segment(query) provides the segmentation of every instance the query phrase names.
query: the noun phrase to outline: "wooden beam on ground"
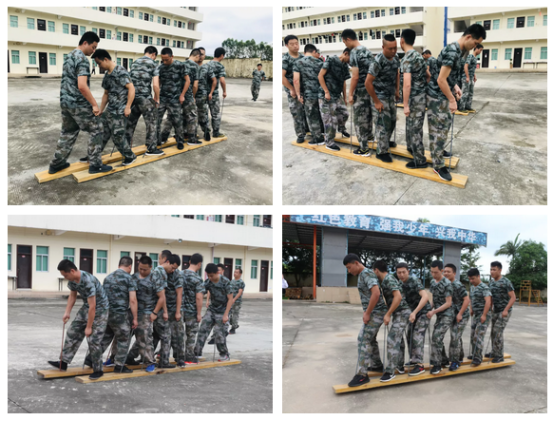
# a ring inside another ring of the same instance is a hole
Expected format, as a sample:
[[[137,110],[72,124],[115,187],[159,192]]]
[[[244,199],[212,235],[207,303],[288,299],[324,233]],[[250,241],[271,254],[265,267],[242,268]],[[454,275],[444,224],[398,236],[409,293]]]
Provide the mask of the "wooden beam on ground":
[[[457,115],[467,116],[470,112],[461,112],[458,110],[454,113]],[[396,107],[403,108],[404,108],[404,104],[400,103],[401,104],[396,104]],[[474,112],[473,110],[472,112]],[[427,108],[426,109],[427,111]]]
[[[155,369],[153,372],[149,373],[144,370],[134,370],[133,373],[105,373],[103,376],[96,380],[92,380],[87,376],[76,377],[77,382],[86,384],[107,381],[118,380],[141,377],[152,376],[171,373],[178,373],[203,369],[210,368],[234,365],[242,363],[240,360],[228,360],[230,361],[217,362],[205,362],[194,365],[188,365],[183,368],[178,367],[171,369]]]
[[[427,372],[417,376],[409,376],[408,374],[398,375],[392,380],[388,382],[380,382],[379,377],[371,378],[369,383],[356,387],[350,387],[346,384],[333,386],[335,393],[338,394],[353,392],[390,386],[427,380],[439,379],[441,378],[465,374],[506,367],[508,366],[515,365],[515,361],[510,359],[500,363],[483,363],[475,368],[468,365],[461,366],[457,371],[450,371],[447,369],[443,369],[438,375],[432,375]]]
[[[121,165],[122,161],[118,162],[119,165],[113,167],[111,171],[104,173],[90,174],[88,170],[78,172],[73,174],[74,179],[79,183],[80,183],[100,178],[107,176],[139,166],[164,159],[169,157],[187,152],[202,147],[218,143],[227,139],[227,136],[220,138],[214,138],[210,141],[202,140],[202,143],[198,145],[189,145],[185,143],[184,148],[185,149],[179,150],[176,145],[165,149],[165,154],[160,156],[147,156],[145,155],[138,158],[133,164],[125,166]]]
[[[412,154],[408,151],[406,146],[402,145],[397,145],[399,146],[390,149],[390,153],[395,155],[400,156],[411,159],[413,158]],[[335,142],[346,144],[350,144],[350,138],[345,138],[339,134],[334,138]],[[459,157],[452,157],[451,164],[451,168],[456,168],[459,162]],[[427,163],[433,163],[430,151],[425,151],[425,155]],[[352,146],[356,146],[359,147],[359,143],[356,136],[352,136]],[[377,149],[377,142],[368,142],[368,146],[372,149]],[[445,157],[445,163],[449,163],[450,159]]]
[[[292,145],[312,150],[362,163],[377,167],[391,170],[424,179],[460,188],[465,188],[469,177],[459,174],[451,173],[452,179],[450,182],[442,180],[430,167],[423,169],[410,169],[406,167],[406,162],[404,161],[395,160],[391,163],[386,163],[378,159],[374,155],[370,157],[364,157],[358,156],[349,151],[345,150],[344,148],[337,152],[325,148],[325,146],[318,146],[310,145],[306,142],[299,144],[292,141]]]

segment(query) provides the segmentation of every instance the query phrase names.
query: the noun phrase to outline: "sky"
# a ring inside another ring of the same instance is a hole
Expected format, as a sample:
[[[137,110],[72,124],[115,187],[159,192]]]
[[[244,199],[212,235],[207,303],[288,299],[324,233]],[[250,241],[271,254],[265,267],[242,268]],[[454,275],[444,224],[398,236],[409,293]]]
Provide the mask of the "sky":
[[[269,43],[273,42],[272,28],[273,26],[272,7],[261,7],[257,8],[249,7],[224,8],[218,7],[200,7],[199,12],[204,14],[204,21],[198,26],[198,30],[202,32],[202,39],[197,45],[205,48],[208,56],[212,56],[216,48],[221,46],[221,44],[225,39],[230,38],[244,41],[253,39],[258,43],[262,42]]]

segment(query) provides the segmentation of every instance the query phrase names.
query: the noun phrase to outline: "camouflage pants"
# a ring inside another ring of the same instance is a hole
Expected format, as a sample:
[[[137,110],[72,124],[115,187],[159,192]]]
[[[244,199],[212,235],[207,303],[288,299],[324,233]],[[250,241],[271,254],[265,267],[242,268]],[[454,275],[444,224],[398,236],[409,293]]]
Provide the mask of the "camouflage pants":
[[[353,114],[353,121],[356,133],[361,149],[366,150],[368,147],[368,142],[374,139],[373,133],[372,116],[372,102],[369,94],[365,88],[357,88],[354,95]]]
[[[90,106],[85,108],[62,108],[61,112],[62,116],[62,126],[60,135],[51,165],[58,166],[66,162],[71,152],[80,131],[82,130],[90,135],[88,146],[88,156],[91,165],[100,166],[102,163],[101,155],[102,151],[102,125],[99,118],[94,115]]]
[[[87,326],[89,307],[83,306],[77,313],[67,332],[62,354],[62,361],[68,364],[71,363],[82,342],[85,337],[85,330]],[[102,340],[107,326],[109,309],[101,311],[97,310],[95,316],[92,326],[92,333],[87,339],[90,356],[93,366],[94,372],[103,371],[102,350]]]
[[[448,362],[448,358],[445,353],[444,348],[444,338],[447,331],[451,328],[452,324],[453,317],[449,315],[444,315],[438,314],[433,328],[430,361],[433,366]]]
[[[160,311],[159,315],[156,319],[153,324],[153,351],[154,353],[159,342],[161,342],[160,351],[160,363],[165,364],[165,365],[169,364],[169,356],[171,344],[171,330],[169,321],[171,317],[171,315],[166,322],[162,316],[162,311]]]
[[[183,315],[181,312],[181,318],[178,322],[175,318],[175,313],[170,312],[168,320],[168,326],[170,331],[170,335],[171,347],[173,351],[173,356],[176,362],[185,361],[185,341],[184,339],[185,333],[183,321]]]
[[[340,99],[333,99],[329,100],[323,99],[319,99],[319,108],[324,126],[324,130],[326,141],[326,145],[329,146],[335,145],[335,141],[334,141],[337,130],[345,130],[345,124],[348,118],[348,111],[343,101]]]
[[[210,112],[211,116],[211,120],[213,131],[213,133],[218,133],[220,129],[221,119],[222,117],[220,107],[219,94],[214,93],[212,97],[212,101],[208,100],[208,105]]]
[[[255,83],[253,82],[251,86],[251,91],[253,99],[257,99],[258,98],[261,86],[261,84],[259,83]]]
[[[208,309],[202,319],[199,330],[195,350],[195,354],[200,355],[201,353],[207,338],[212,328],[214,329],[215,344],[216,344],[219,354],[223,356],[228,354],[228,350],[226,344],[226,333],[227,329],[226,324],[222,322],[223,314],[215,313],[209,309]]]
[[[408,345],[408,353],[409,361],[419,364],[423,364],[424,355],[425,335],[431,321],[424,314],[418,317],[413,325],[409,325],[406,333]],[[402,339],[400,347],[400,354],[403,358],[405,354],[404,352],[405,346],[404,339]],[[411,349],[409,348],[411,343]]]
[[[454,316],[452,326],[450,330],[449,360],[452,362],[457,362],[463,360],[464,356],[463,342],[462,339],[463,332],[467,325],[469,321],[469,317],[464,317],[461,322],[457,322]]]
[[[483,358],[483,349],[485,346],[486,341],[485,337],[488,326],[491,320],[490,311],[487,315],[485,323],[481,323],[480,319],[483,313],[474,313],[474,315],[471,323],[470,346],[471,344],[472,356],[473,360],[481,362]]]
[[[508,312],[508,316],[506,318],[502,317],[502,312],[498,313],[493,313],[492,316],[491,332],[492,334],[492,355],[494,359],[494,357],[503,358],[504,354],[504,330],[511,316],[511,312]]]
[[[183,104],[183,117],[186,124],[185,129],[185,133],[189,135],[189,139],[191,136],[195,137],[197,132],[198,120],[198,111],[196,103],[193,98],[189,100],[185,100]]]
[[[153,325],[150,319],[150,314],[143,314],[139,313],[137,318],[138,324],[137,328],[135,330],[135,336],[136,340],[128,354],[132,359],[136,359],[140,355],[144,364],[149,365],[155,362],[154,358],[152,341],[153,335]]]
[[[146,126],[146,143],[147,148],[155,148],[157,143],[157,109],[156,104],[153,98],[136,97],[131,108],[131,113],[128,118],[126,131],[125,134],[125,139],[127,144],[131,145],[136,126],[141,115],[142,115]]]
[[[198,124],[204,132],[210,129],[209,122],[209,115],[208,102],[207,97],[197,97],[196,102],[198,117]]]
[[[403,336],[406,328],[411,311],[410,309],[398,310],[393,313],[391,318],[387,340],[387,365],[384,370],[390,374],[394,374],[397,367],[404,367],[404,353],[401,349],[401,344],[403,340]]]
[[[409,102],[410,114],[406,119],[406,141],[407,147],[413,151],[414,160],[418,163],[425,163],[426,161],[423,140],[423,127],[425,118],[426,98],[426,93],[421,93],[421,94],[409,97]]]
[[[197,322],[197,315],[193,315],[195,316],[184,314],[184,321],[186,338],[185,343],[185,361],[190,361],[195,355],[195,350],[196,338],[199,328],[199,322]]]
[[[131,337],[130,335],[131,331],[131,325],[128,313],[116,313],[109,311],[108,321],[105,333],[102,342],[102,353],[109,347],[113,340],[114,342],[111,355],[107,356],[111,358],[113,354],[114,356],[115,365],[120,366],[125,365],[125,360]]]
[[[468,83],[464,78],[463,82],[463,86],[462,97],[460,101],[459,109],[464,110],[471,109],[474,90],[474,83],[472,78]]]
[[[173,103],[165,103],[161,102],[158,109],[158,123],[157,127],[160,132],[158,136],[158,144],[164,142],[168,138],[172,125],[175,130],[175,136],[177,141],[183,141],[184,135],[182,112],[182,107],[179,102]],[[167,110],[168,116],[168,120],[170,124],[162,125],[164,116]]]
[[[126,158],[134,158],[135,156],[128,143],[126,142],[125,137],[127,120],[123,114],[117,114],[109,112],[103,112],[101,119],[103,127],[103,140],[102,151],[105,148],[110,138],[112,138],[114,144],[119,152]]]
[[[311,134],[314,139],[318,140],[323,139],[323,133],[321,129],[321,118],[319,108],[318,99],[304,99],[304,111],[309,128]]]
[[[307,128],[305,123],[306,119],[304,109],[304,107],[297,98],[293,98],[292,96],[288,95],[288,101],[289,109],[291,113],[293,119],[295,131],[297,138],[305,139]]]
[[[378,366],[382,365],[377,339],[377,335],[381,326],[383,323],[383,318],[386,312],[384,311],[380,312],[372,311],[368,324],[363,324],[358,336],[358,363],[357,374],[366,376],[369,366]]]
[[[242,304],[242,303],[238,302],[240,303],[235,302],[232,307],[230,311],[230,321],[231,327],[236,330],[239,326],[239,317]]]
[[[449,109],[449,103],[447,99],[437,99],[427,95],[427,103],[428,111],[427,111],[429,130],[429,136],[430,150],[433,161],[433,166],[438,169],[445,166],[443,156],[443,152],[448,139],[448,133],[452,124],[452,115]]]
[[[396,127],[397,113],[395,95],[385,98],[379,98],[384,107],[382,113],[378,113],[373,103],[372,108],[373,116],[375,123],[375,136],[377,140],[377,154],[389,153],[389,142],[391,141],[391,137]]]

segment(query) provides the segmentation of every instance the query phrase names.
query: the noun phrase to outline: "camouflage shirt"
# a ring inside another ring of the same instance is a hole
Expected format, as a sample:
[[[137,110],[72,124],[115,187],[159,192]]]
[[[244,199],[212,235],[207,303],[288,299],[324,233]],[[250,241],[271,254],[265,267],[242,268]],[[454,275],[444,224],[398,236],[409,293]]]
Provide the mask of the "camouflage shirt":
[[[411,73],[411,86],[410,97],[422,94],[426,92],[426,64],[422,56],[416,51],[412,49],[401,59],[401,68],[402,74],[407,73]]]
[[[222,314],[225,312],[227,306],[228,300],[227,295],[232,293],[230,283],[227,279],[220,275],[220,280],[216,283],[211,282],[209,279],[205,281],[204,286],[205,293],[210,292],[210,299],[209,310],[215,313]]]
[[[171,274],[167,275],[167,285],[165,289],[166,304],[169,314],[176,314],[178,305],[177,300],[177,289],[180,288],[183,290],[184,282],[184,276],[183,272],[177,269]],[[182,303],[182,298],[179,304],[179,309]]]
[[[108,100],[107,111],[114,114],[123,114],[128,101],[128,91],[125,86],[130,83],[132,83],[130,76],[126,69],[121,66],[117,65],[111,73],[105,73],[102,83],[102,88],[108,91]]]
[[[409,306],[412,311],[417,308],[421,299],[419,292],[425,289],[421,283],[420,280],[412,276],[410,276],[407,281],[402,283],[402,289],[405,299]],[[431,307],[428,301],[418,313],[415,317],[419,317],[427,312],[431,311]]]
[[[109,302],[105,292],[102,286],[96,277],[87,272],[81,270],[81,275],[80,282],[68,281],[68,288],[72,291],[77,291],[80,295],[84,303],[84,307],[89,308],[87,298],[95,296],[96,298],[96,310],[107,310],[109,307]]]
[[[475,315],[479,315],[483,313],[485,305],[485,297],[491,297],[491,292],[488,286],[482,281],[480,284],[471,288],[470,294],[471,306]]]
[[[217,84],[215,89],[214,90],[213,97],[211,98],[215,98],[219,96],[219,82],[221,77],[226,77],[226,72],[224,67],[221,63],[214,60],[208,63],[208,64],[211,68],[217,80]]]
[[[371,289],[375,286],[379,286],[379,282],[375,274],[369,269],[365,268],[358,276],[358,283],[357,285],[361,300],[363,310],[366,311],[370,301],[372,293]],[[380,295],[379,299],[373,311],[381,312],[385,313],[387,310],[387,306],[386,306],[382,295]]]
[[[365,83],[369,69],[371,65],[375,60],[372,53],[365,47],[360,45],[350,51],[350,66],[353,68],[358,68],[359,78],[357,84],[356,89],[363,89],[365,92]]]
[[[396,89],[396,83],[400,61],[397,55],[390,60],[385,57],[383,53],[379,53],[372,62],[369,68],[368,73],[375,77],[373,84],[376,94],[379,99],[385,99],[395,95]]]
[[[304,99],[312,100],[318,98],[318,93],[320,86],[318,78],[319,72],[323,65],[321,61],[312,56],[304,56],[304,57],[296,61],[293,66],[293,71],[300,74],[300,82],[301,94]]]
[[[238,293],[241,288],[243,290],[243,294],[236,300],[236,303],[242,303],[242,297],[244,293],[245,285],[244,281],[242,279],[236,280],[234,279],[230,281],[231,289],[234,298]]]
[[[200,67],[197,63],[191,60],[186,60],[185,64],[187,68],[187,73],[189,76],[190,80],[190,84],[188,89],[185,95],[186,100],[190,101],[194,98],[193,93],[193,86],[195,81],[198,80],[199,67]]]
[[[136,280],[131,277],[132,276],[122,269],[117,269],[117,270],[108,275],[104,280],[103,286],[109,301],[110,312],[119,313],[126,313],[129,308],[129,292],[138,290]]]
[[[69,53],[63,64],[63,68],[60,93],[60,106],[66,108],[92,108],[91,104],[88,102],[78,88],[78,77],[83,76],[87,76],[87,85],[90,89],[90,65],[89,60],[80,49],[75,49]]]
[[[494,312],[497,313],[503,312],[506,306],[507,306],[510,299],[509,292],[514,291],[514,288],[510,280],[502,276],[497,282],[492,278],[489,284],[490,291],[492,295],[493,307]],[[512,307],[509,310],[510,313],[512,311]]]
[[[254,70],[252,74],[253,78],[252,84],[260,85],[262,81],[262,79],[266,77],[265,72],[263,71]]]
[[[397,279],[391,274],[387,274],[381,284],[381,288],[388,307],[391,307],[394,297],[393,291],[399,291],[401,295],[401,301],[394,312],[405,310],[410,308],[405,299],[402,293],[402,282]]]
[[[153,312],[157,304],[158,300],[157,294],[165,289],[166,283],[159,275],[154,278],[154,270],[145,278],[140,278],[139,271],[133,275],[137,283],[137,290],[138,312],[140,314],[149,314]]]
[[[443,277],[440,282],[435,281],[435,279],[431,280],[430,290],[433,300],[434,310],[439,308],[446,303],[446,298],[451,297],[453,292],[453,288],[451,282],[444,277]],[[436,314],[442,316],[452,316],[452,307],[450,307],[443,312]]]
[[[452,284],[452,302],[453,316],[456,317],[461,309],[463,304],[463,300],[468,294],[465,286],[458,280],[454,280],[451,284]],[[463,319],[467,319],[469,316],[469,305],[463,315]]]
[[[283,55],[282,60],[282,70],[286,70],[285,77],[292,86],[293,84],[293,67],[295,62],[305,56],[299,52],[297,58],[292,57],[288,52]],[[290,96],[290,92],[288,88],[284,86],[284,89],[288,96]]]
[[[135,61],[131,67],[130,74],[131,79],[135,88],[135,98],[150,98],[152,95],[152,78],[159,75],[158,66],[155,61],[148,57],[144,56]]]
[[[473,80],[475,73],[477,63],[477,59],[474,55],[470,54],[469,54],[465,62],[464,67],[466,63],[467,65],[468,63],[468,70],[470,81],[474,81]],[[462,68],[462,74],[461,78],[464,82],[466,77],[465,73],[465,70],[466,69]]]
[[[452,93],[459,80],[460,66],[462,55],[462,51],[457,41],[444,47],[431,68],[430,66],[431,78],[428,87],[428,94],[435,99],[446,100],[448,99],[441,90],[438,84],[438,77],[440,73],[441,67],[445,66],[452,68],[447,80],[448,85]]]
[[[182,307],[183,311],[186,315],[193,316],[197,316],[196,295],[198,293],[205,293],[203,286],[203,282],[200,276],[195,272],[191,270],[187,269],[183,272],[184,274],[184,279],[183,300]]]
[[[186,64],[174,59],[171,65],[166,65],[162,63],[157,68],[159,76],[160,90],[160,101],[164,103],[179,103],[179,98],[184,88],[186,72]]]
[[[212,68],[208,64],[204,64],[199,67],[198,76],[198,87],[196,95],[196,98],[204,98],[208,96],[211,90],[212,83],[212,79],[215,75]]]
[[[346,80],[351,78],[350,72],[347,64],[340,61],[339,57],[335,55],[336,56],[330,56],[329,59],[324,62],[322,68],[326,70],[326,74],[324,76],[325,83],[329,91],[332,100],[338,100],[343,92],[344,83]],[[322,87],[320,86],[318,95],[320,99],[325,99],[325,93]]]

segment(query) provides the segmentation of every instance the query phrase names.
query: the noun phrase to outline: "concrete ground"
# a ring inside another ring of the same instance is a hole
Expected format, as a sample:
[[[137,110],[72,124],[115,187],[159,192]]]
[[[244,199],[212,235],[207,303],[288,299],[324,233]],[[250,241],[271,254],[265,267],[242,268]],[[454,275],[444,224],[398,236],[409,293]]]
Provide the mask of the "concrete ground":
[[[229,137],[226,141],[78,185],[71,176],[41,184],[37,184],[34,173],[46,170],[55,150],[61,127],[61,116],[59,102],[60,79],[8,79],[8,204],[13,205],[223,205],[268,205],[272,203],[272,139],[273,133],[272,114],[272,83],[263,81],[258,102],[251,101],[250,79],[227,79],[228,95],[224,103],[221,131]],[[80,133],[68,162],[74,162],[86,155],[88,134]],[[91,90],[99,105],[102,97],[101,78],[92,78]],[[136,131],[134,145],[144,144],[145,134],[144,120],[140,119]],[[114,144],[110,140],[105,151],[110,152]]]
[[[546,412],[547,404],[547,308],[515,306],[509,323],[505,331],[505,352],[510,353],[517,365],[494,370],[434,380],[430,380],[338,395],[331,389],[335,385],[348,383],[355,374],[357,354],[357,336],[362,323],[362,306],[347,304],[319,304],[303,301],[283,300],[283,412],[362,413],[509,413]],[[463,339],[467,356],[470,330],[468,326],[464,332]],[[382,329],[377,336],[382,356],[383,333]],[[429,355],[427,342],[423,362],[428,363]],[[449,333],[444,344],[449,345]],[[489,340],[490,327],[485,337]]]
[[[547,205],[547,75],[543,73],[477,73],[478,80],[475,86],[473,107],[478,113],[467,116],[455,116],[453,153],[461,159],[455,173],[467,175],[469,179],[465,190],[400,173],[296,147],[291,144],[296,138],[292,121],[285,94],[282,94],[283,160],[283,204],[288,205],[304,204],[323,205],[393,205]],[[405,145],[405,119],[402,108],[397,108],[397,143]],[[424,146],[429,151],[427,120],[424,127]],[[351,121],[349,117],[346,130],[350,131]],[[350,149],[349,145],[342,144],[338,146]]]
[[[228,345],[232,358],[241,360],[242,364],[181,373],[169,374],[93,384],[80,384],[73,378],[46,380],[37,378],[36,369],[49,369],[47,361],[58,358],[60,349],[62,318],[65,306],[64,300],[8,300],[8,413],[30,413],[167,413],[171,412],[206,413],[223,412],[236,413],[272,413],[272,376],[273,370],[272,345],[272,300],[244,300],[241,312],[240,327],[235,335],[228,336]],[[71,366],[79,366],[83,362],[87,347],[84,340]],[[213,345],[205,345],[204,356],[213,357]],[[72,318],[80,306],[80,301],[72,314]]]

